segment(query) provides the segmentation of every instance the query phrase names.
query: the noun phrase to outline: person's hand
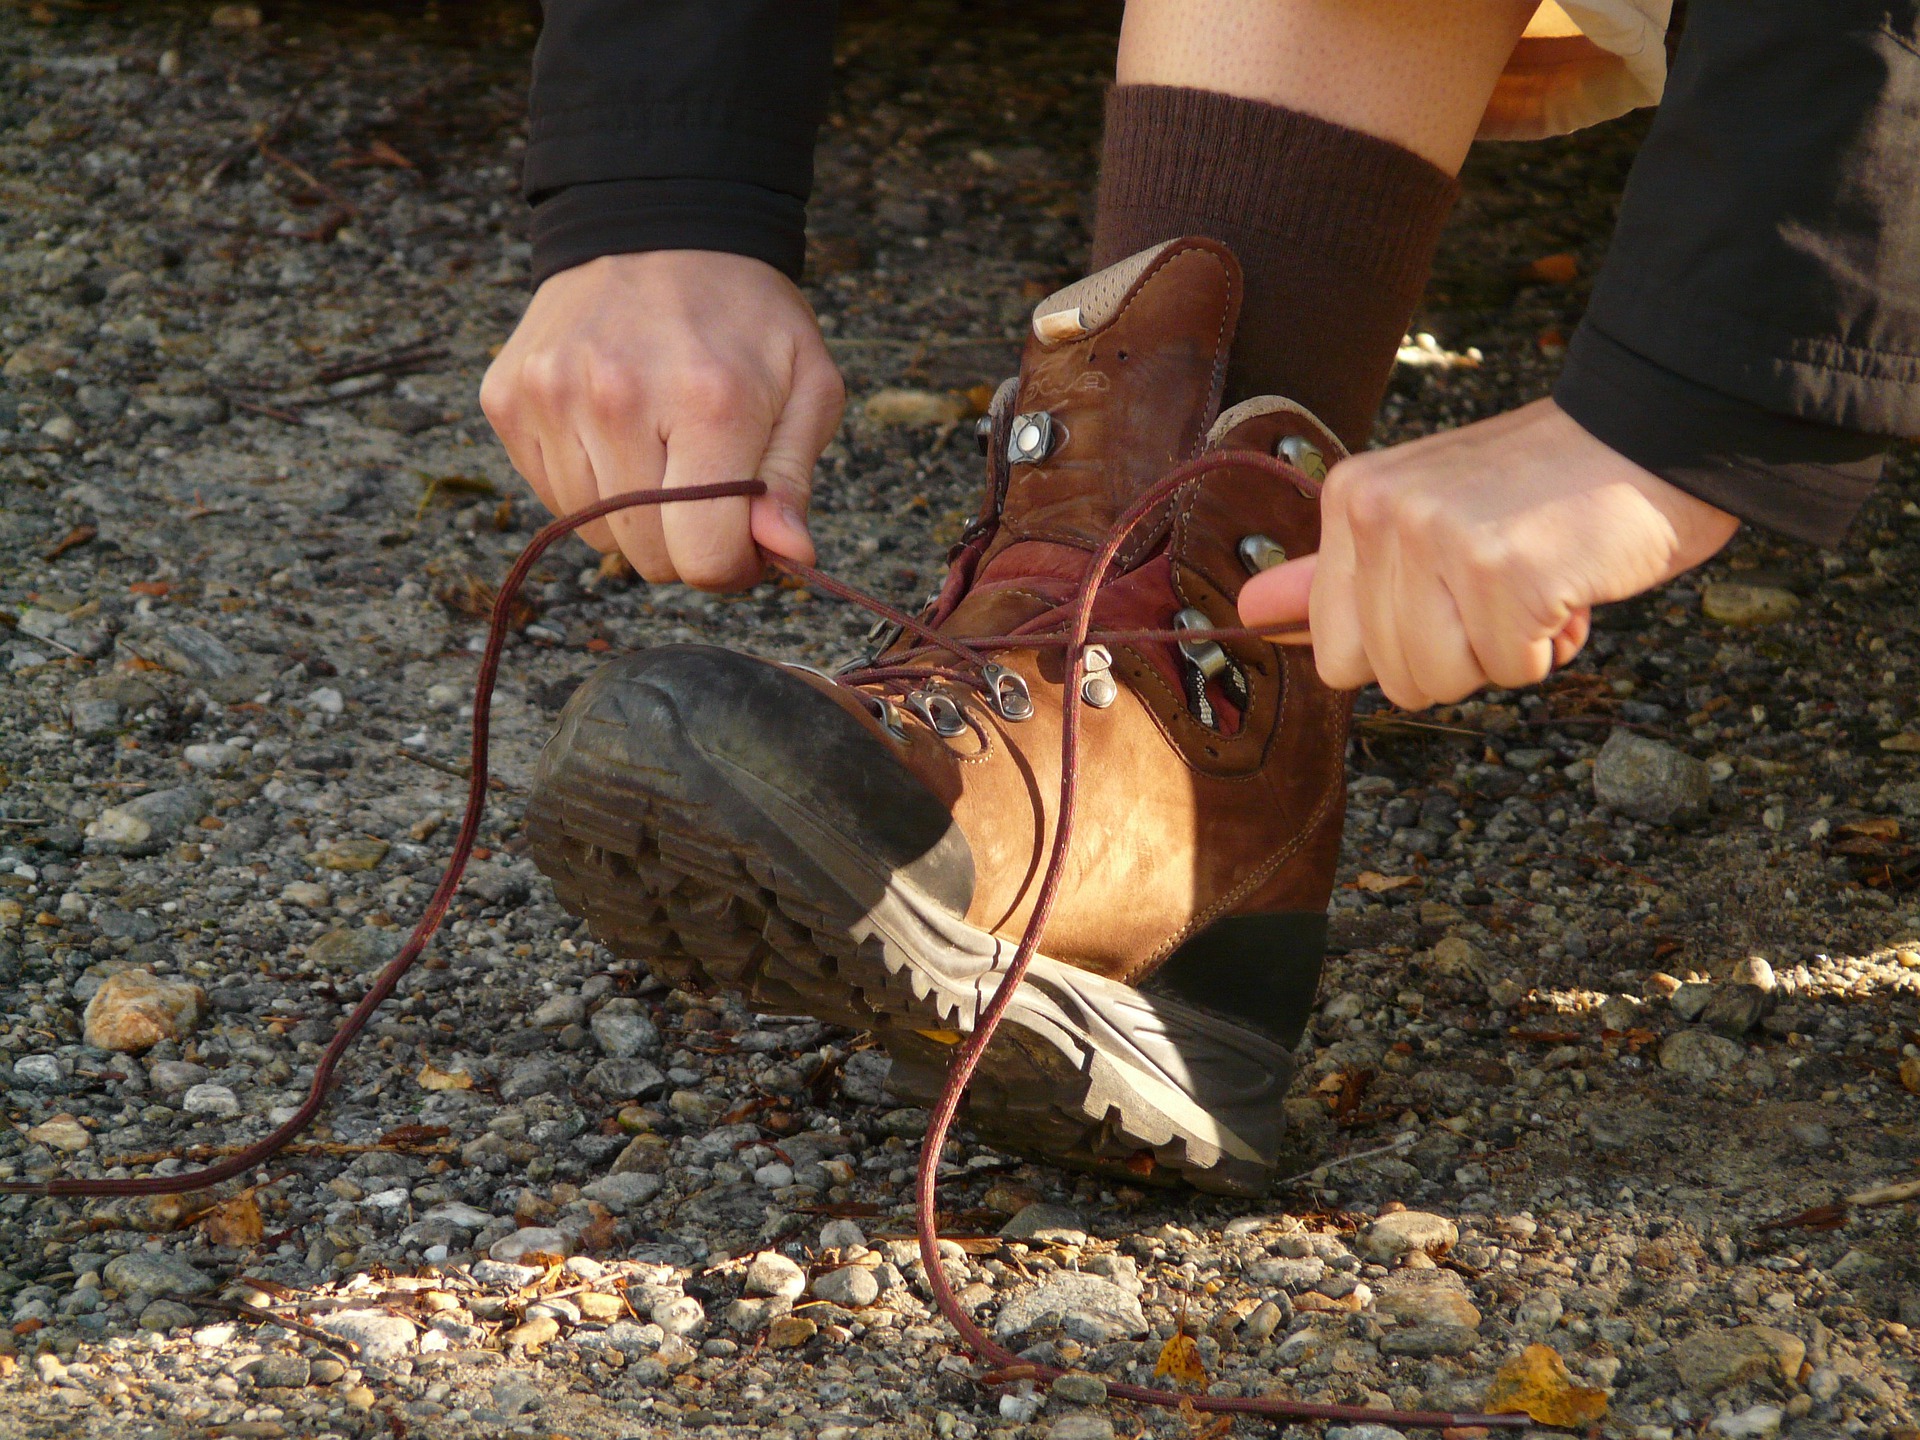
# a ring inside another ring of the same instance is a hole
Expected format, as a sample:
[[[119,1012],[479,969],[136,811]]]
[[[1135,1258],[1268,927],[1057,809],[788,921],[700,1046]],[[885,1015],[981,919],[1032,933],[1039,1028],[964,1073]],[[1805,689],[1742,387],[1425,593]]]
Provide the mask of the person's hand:
[[[1390,449],[1361,453],[1333,467],[1323,492],[1321,550],[1249,579],[1238,600],[1243,624],[1261,629],[1308,620],[1317,669],[1328,685],[1349,690],[1375,680],[1391,702],[1410,711],[1461,699],[1482,687],[1515,688],[1539,682],[1578,653],[1588,637],[1591,607],[1636,595],[1704,562],[1732,538],[1739,521],[1645,471],[1589,434],[1549,399],[1507,414]]]
[[[647,580],[721,589],[751,584],[761,573],[760,549],[811,564],[815,554],[805,521],[814,464],[839,425],[845,390],[807,303],[792,282],[760,260],[715,251],[663,251],[603,257],[547,278],[483,380],[480,403],[516,467],[554,515],[568,515],[602,499],[641,490],[759,478],[769,486],[765,496],[625,510],[582,529],[581,537],[602,552],[619,548]]]

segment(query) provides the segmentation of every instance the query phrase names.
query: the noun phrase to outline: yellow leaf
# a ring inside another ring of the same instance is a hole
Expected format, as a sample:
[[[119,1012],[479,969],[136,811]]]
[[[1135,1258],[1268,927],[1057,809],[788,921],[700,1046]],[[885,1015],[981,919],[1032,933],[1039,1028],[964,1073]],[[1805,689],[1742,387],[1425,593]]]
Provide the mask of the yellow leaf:
[[[1201,1360],[1196,1340],[1181,1330],[1169,1338],[1161,1348],[1154,1370],[1155,1378],[1170,1377],[1176,1384],[1196,1388],[1204,1387],[1208,1380],[1208,1374]]]
[[[1353,883],[1353,887],[1367,893],[1380,893],[1418,884],[1418,876],[1398,876],[1390,877],[1374,871],[1363,871]]]
[[[1608,1402],[1604,1391],[1575,1385],[1559,1354],[1545,1344],[1532,1344],[1500,1368],[1486,1396],[1483,1408],[1491,1414],[1524,1413],[1540,1424],[1573,1429],[1601,1419],[1607,1414]]]
[[[202,1218],[202,1228],[209,1244],[244,1248],[260,1243],[264,1233],[263,1217],[255,1199],[249,1191],[216,1206]]]
[[[427,1060],[422,1066],[416,1077],[418,1084],[423,1088],[431,1091],[464,1090],[472,1088],[473,1080],[471,1075],[463,1071],[445,1071]]]

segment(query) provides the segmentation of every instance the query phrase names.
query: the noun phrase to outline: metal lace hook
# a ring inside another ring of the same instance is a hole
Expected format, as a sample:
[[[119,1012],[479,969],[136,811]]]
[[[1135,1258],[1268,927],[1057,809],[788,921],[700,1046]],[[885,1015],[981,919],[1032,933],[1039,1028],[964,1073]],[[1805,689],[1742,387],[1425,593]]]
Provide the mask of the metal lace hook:
[[[953,738],[964,732],[967,726],[959,705],[949,696],[942,692],[933,690],[916,690],[906,697],[907,706],[918,714],[937,735],[943,738]]]
[[[996,663],[989,662],[981,671],[988,693],[996,711],[1009,722],[1020,722],[1032,718],[1034,707],[1027,684],[1020,675]]]

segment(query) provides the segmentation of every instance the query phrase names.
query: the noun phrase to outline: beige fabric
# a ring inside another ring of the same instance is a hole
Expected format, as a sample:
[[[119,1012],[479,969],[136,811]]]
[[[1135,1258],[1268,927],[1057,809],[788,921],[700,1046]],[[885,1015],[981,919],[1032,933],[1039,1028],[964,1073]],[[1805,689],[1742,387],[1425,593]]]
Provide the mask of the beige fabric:
[[[1032,316],[1033,334],[1042,344],[1051,345],[1073,340],[1098,330],[1109,323],[1141,275],[1176,241],[1169,240],[1141,251],[1102,270],[1076,281],[1040,302]]]
[[[1481,139],[1523,140],[1561,134],[1659,102],[1666,79],[1665,39],[1673,0],[1544,0],[1499,82],[1480,128]]]

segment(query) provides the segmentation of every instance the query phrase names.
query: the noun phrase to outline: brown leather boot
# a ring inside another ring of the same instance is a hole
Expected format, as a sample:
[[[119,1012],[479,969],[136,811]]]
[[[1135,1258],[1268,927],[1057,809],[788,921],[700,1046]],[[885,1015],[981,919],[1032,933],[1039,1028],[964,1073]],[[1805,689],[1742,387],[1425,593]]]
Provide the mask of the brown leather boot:
[[[973,686],[940,676],[956,662],[910,638],[894,642],[875,677],[839,680],[709,646],[666,646],[612,662],[579,689],[541,760],[528,819],[535,859],[601,942],[675,980],[733,988],[759,1006],[873,1029],[893,1055],[892,1088],[913,1099],[936,1093],[952,1048],[991,997],[1032,911],[1058,805],[1063,663],[1059,650],[995,650],[996,669]],[[982,1135],[1079,1164],[1243,1194],[1270,1180],[1283,1125],[1281,1103],[1318,979],[1343,810],[1348,696],[1324,687],[1305,648],[1205,642],[1091,652],[1084,681],[1077,822],[1064,881],[1038,954],[973,1084],[965,1116]],[[1003,386],[985,426],[992,484],[924,621],[957,638],[1066,629],[1069,599],[1122,510],[1171,468],[1205,451],[1278,453],[1296,465],[1290,482],[1252,465],[1218,469],[1182,488],[1127,540],[1092,613],[1094,630],[1233,627],[1237,591],[1251,572],[1318,547],[1318,479],[1341,452],[1337,440],[1297,405],[1267,397],[1216,415],[1240,294],[1239,266],[1221,244],[1194,238],[1160,245],[1066,289],[1038,306],[1019,379]]]

